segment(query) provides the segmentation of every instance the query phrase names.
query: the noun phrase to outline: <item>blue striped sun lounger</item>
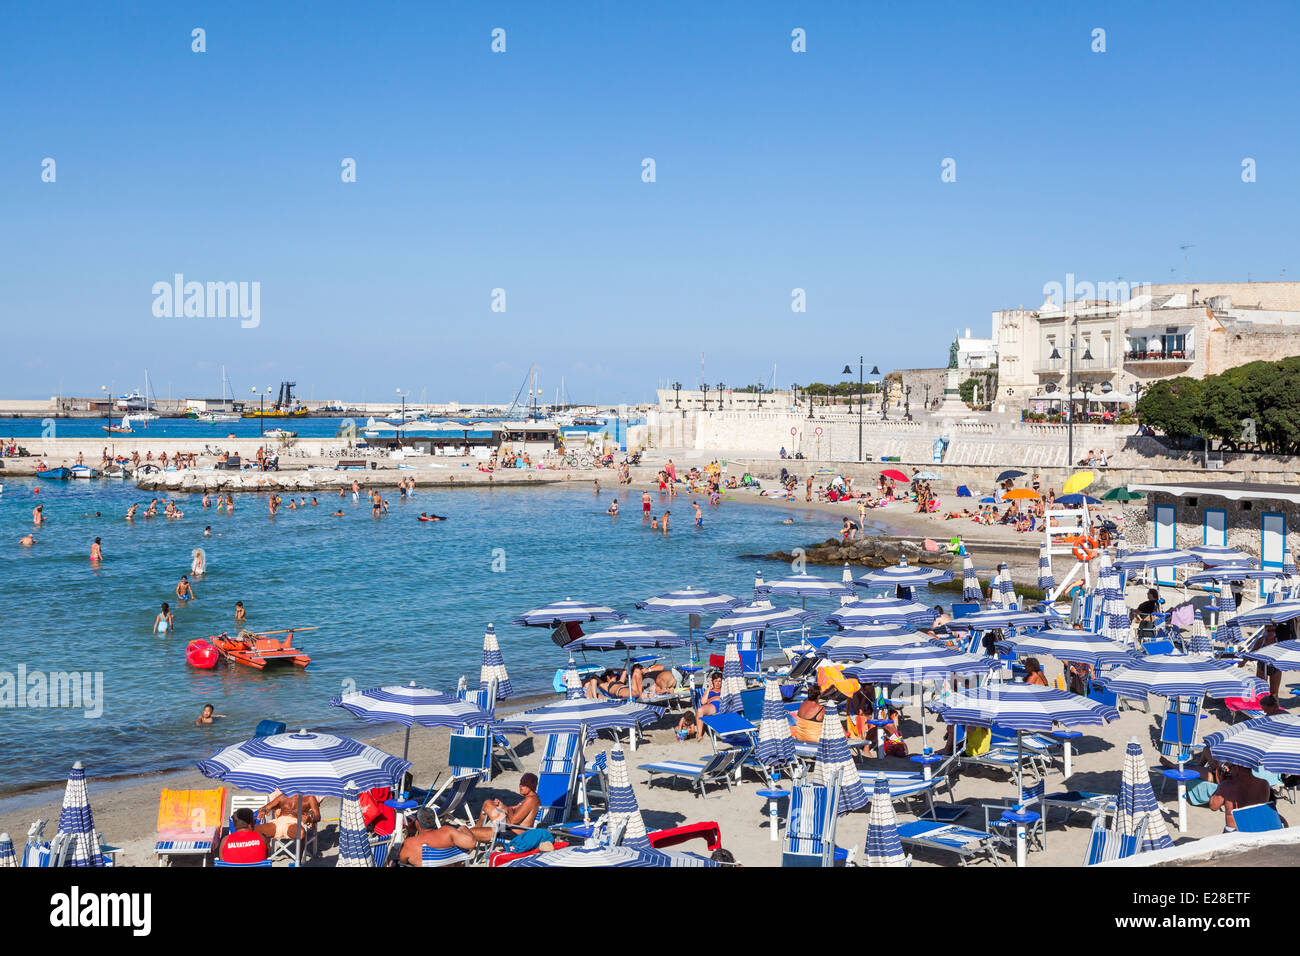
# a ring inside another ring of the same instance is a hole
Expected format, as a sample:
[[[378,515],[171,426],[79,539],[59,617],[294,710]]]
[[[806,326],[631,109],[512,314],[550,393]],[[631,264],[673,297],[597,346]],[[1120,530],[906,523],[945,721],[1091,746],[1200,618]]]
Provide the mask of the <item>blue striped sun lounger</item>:
[[[1140,821],[1133,834],[1127,835],[1105,828],[1099,816],[1095,821],[1085,853],[1083,865],[1088,866],[1132,857],[1139,852],[1144,838],[1146,821]]]
[[[997,838],[988,832],[946,823],[922,820],[898,825],[901,843],[958,854],[960,865],[965,866],[970,860],[980,856],[986,856],[995,866],[999,865],[995,847]]]
[[[887,782],[892,803],[923,798],[928,807],[916,816],[930,821],[950,823],[962,817],[971,807],[956,803],[951,778],[941,765],[932,775],[930,780],[925,780],[921,772],[861,770],[859,776],[864,786],[874,786],[876,780],[883,776]],[[935,805],[934,795],[942,790],[947,790],[950,806]]]
[[[706,785],[710,783],[723,783],[730,792],[732,775],[748,756],[751,751],[749,747],[734,747],[714,753],[705,763],[695,763],[687,761],[664,761],[656,763],[638,765],[638,769],[644,770],[650,775],[647,785],[652,787],[659,776],[686,780],[701,798],[706,795]]]
[[[440,849],[432,847],[426,845],[422,847],[421,856],[421,868],[432,868],[464,864],[469,860],[469,854],[455,847]]]

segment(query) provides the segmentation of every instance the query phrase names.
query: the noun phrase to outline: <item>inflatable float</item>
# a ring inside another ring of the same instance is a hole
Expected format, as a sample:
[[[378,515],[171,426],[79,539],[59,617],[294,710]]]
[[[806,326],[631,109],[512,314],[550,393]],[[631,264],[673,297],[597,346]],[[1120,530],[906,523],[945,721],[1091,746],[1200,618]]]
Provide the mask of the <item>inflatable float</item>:
[[[189,642],[185,652],[187,663],[191,666],[200,669],[211,669],[215,667],[220,658],[220,654],[217,648],[207,639],[197,639]]]

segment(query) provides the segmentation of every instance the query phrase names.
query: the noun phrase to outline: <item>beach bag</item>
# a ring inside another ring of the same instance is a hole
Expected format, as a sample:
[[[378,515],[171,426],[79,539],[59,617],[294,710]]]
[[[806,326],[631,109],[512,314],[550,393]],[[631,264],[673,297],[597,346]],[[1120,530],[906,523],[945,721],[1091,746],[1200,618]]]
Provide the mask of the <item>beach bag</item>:
[[[983,755],[989,751],[991,740],[991,729],[982,727],[967,727],[964,755],[973,757]]]

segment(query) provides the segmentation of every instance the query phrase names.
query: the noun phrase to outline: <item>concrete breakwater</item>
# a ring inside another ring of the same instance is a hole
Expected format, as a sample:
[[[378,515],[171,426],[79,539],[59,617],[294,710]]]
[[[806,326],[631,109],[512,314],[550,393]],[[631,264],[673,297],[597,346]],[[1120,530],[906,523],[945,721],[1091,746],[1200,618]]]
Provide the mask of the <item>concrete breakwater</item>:
[[[512,487],[551,484],[590,479],[590,473],[583,471],[538,471],[514,470],[486,473],[474,469],[422,470],[405,470],[389,469],[357,471],[322,469],[277,472],[196,470],[154,473],[140,476],[136,486],[145,491],[186,493],[219,492],[293,492],[334,491],[350,487],[354,479],[364,488],[396,488],[401,479],[414,480],[416,489],[456,487]]]

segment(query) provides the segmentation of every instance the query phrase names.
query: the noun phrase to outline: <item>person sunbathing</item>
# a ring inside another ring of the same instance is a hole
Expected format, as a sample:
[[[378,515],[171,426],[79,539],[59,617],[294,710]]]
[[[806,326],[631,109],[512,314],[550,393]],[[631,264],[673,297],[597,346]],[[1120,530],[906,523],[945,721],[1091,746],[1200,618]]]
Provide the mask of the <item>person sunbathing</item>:
[[[321,819],[319,799],[311,795],[285,796],[278,789],[272,793],[271,798],[261,809],[261,814],[265,817],[269,817],[268,821],[257,826],[255,830],[269,839],[294,839],[300,836],[298,820],[301,815],[303,835],[310,832]]]
[[[432,807],[422,806],[415,815],[416,833],[404,840],[396,862],[410,866],[422,867],[422,855],[424,845],[437,849],[450,849],[454,847],[466,851],[474,849],[477,843],[468,829],[463,827],[439,826],[436,813]]]
[[[520,779],[518,789],[521,799],[511,807],[496,798],[484,801],[478,820],[478,825],[472,828],[460,828],[478,843],[490,843],[495,837],[499,828],[507,828],[513,831],[531,830],[540,806],[540,799],[536,792],[538,777],[532,773],[524,773]]]
[[[796,724],[791,733],[796,739],[807,742],[816,742],[820,740],[822,724],[826,707],[819,702],[821,690],[818,685],[814,684],[808,688],[806,700],[801,704],[796,713]]]
[[[722,701],[722,676],[721,671],[711,671],[708,689],[705,692],[703,701],[697,712],[698,717],[702,718],[720,713],[720,708]]]

